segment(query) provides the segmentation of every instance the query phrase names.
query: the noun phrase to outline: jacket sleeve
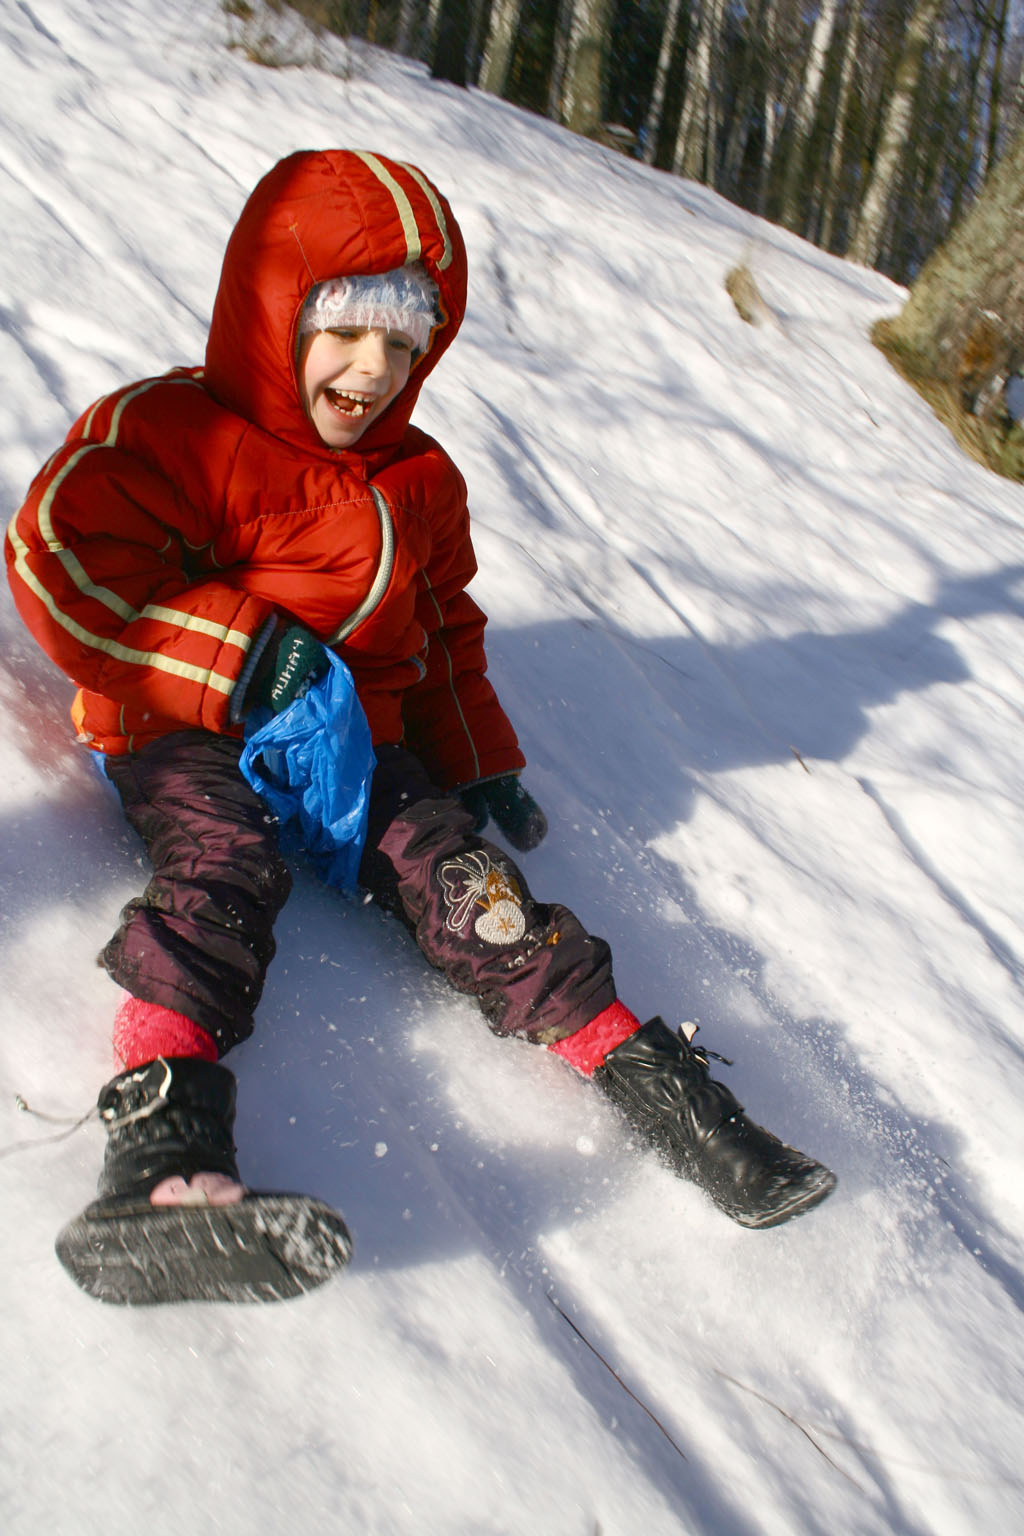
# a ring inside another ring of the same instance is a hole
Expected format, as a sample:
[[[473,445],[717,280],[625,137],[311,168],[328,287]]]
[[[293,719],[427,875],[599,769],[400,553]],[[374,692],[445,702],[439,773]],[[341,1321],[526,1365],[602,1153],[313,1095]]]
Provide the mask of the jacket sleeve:
[[[406,692],[403,707],[406,745],[419,756],[438,785],[445,790],[480,779],[518,770],[526,764],[514,731],[487,676],[484,637],[486,616],[465,590],[477,569],[471,538],[464,480],[449,460],[446,493],[433,510],[434,532],[431,556],[424,572],[418,613],[428,638],[424,677]]]
[[[102,440],[76,438],[67,442],[40,472],[8,530],[5,549],[12,592],[22,618],[46,653],[79,685],[146,716],[217,731],[227,730],[229,697],[254,634],[271,610],[267,604],[216,580],[189,580],[196,549],[213,532],[202,528],[202,514],[187,506],[169,479],[125,449]]]

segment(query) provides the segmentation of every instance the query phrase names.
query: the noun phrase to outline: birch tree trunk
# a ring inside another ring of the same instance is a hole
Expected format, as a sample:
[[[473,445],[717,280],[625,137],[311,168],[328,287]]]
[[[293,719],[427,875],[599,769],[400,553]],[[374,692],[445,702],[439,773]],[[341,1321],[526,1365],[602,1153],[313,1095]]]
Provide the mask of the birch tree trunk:
[[[427,15],[425,29],[423,59],[429,63],[432,59],[439,23],[442,0],[428,0]]]
[[[496,95],[502,95],[506,86],[520,21],[522,0],[493,0],[488,31],[478,83],[483,90]]]
[[[417,32],[419,28],[419,11],[415,0],[401,0],[395,43],[396,51],[406,56],[416,56],[417,48]]]
[[[547,114],[553,121],[562,121],[562,95],[565,78],[574,0],[558,0],[552,61],[549,78]]]
[[[985,175],[996,159],[1002,100],[1002,83],[1008,12],[1008,0],[1002,0],[995,21],[996,37],[989,98],[989,118],[984,167]]]
[[[697,42],[688,66],[686,88],[674,152],[672,170],[678,174],[697,180],[710,180],[713,169],[713,146],[710,142],[713,94],[713,72],[724,15],[724,0],[703,0]]]
[[[569,30],[565,72],[561,93],[561,120],[573,131],[583,134],[592,133],[603,120],[603,100],[607,50],[611,18],[612,0],[574,0]]]
[[[802,224],[799,193],[808,145],[823,88],[826,60],[832,41],[840,0],[823,0],[813,29],[808,57],[796,110],[791,140],[787,156],[780,217],[783,224],[794,231]]]
[[[764,130],[757,204],[759,213],[764,214],[766,208],[776,147],[779,103],[776,87],[775,65],[778,31],[777,0],[767,0],[763,15],[763,24],[768,62],[768,73],[765,87],[764,104]]]
[[[1014,86],[1011,108],[1014,130],[1024,123],[1024,57],[1022,57],[1017,79]]]
[[[888,205],[899,176],[900,161],[910,130],[915,92],[921,75],[925,53],[932,36],[944,0],[917,0],[905,33],[891,95],[883,116],[880,137],[869,182],[859,212],[854,236],[847,254],[852,260],[873,266],[881,248]]]
[[[852,0],[841,67],[836,116],[830,143],[828,162],[821,198],[822,214],[819,242],[824,249],[830,249],[839,199],[846,128],[851,101],[854,72],[861,21],[861,0]]]
[[[644,127],[643,159],[649,165],[654,163],[660,131],[670,65],[677,32],[682,0],[670,0],[663,28],[653,91]]]

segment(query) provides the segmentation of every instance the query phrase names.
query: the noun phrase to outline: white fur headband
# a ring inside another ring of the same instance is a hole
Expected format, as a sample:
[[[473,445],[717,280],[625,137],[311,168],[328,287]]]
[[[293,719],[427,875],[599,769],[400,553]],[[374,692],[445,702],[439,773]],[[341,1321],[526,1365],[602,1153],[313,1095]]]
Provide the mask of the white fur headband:
[[[433,328],[440,322],[437,306],[438,289],[419,262],[379,274],[345,276],[323,282],[314,287],[305,301],[299,325],[300,334],[352,327],[381,327],[402,332],[410,337],[415,351],[425,352]]]

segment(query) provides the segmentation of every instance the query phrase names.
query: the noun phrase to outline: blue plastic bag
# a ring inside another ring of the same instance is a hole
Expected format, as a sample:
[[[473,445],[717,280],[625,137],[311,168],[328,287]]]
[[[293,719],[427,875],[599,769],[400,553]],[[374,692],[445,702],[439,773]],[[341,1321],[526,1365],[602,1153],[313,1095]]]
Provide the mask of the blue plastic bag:
[[[332,886],[354,890],[367,827],[370,782],[375,763],[370,730],[347,665],[328,651],[329,671],[276,717],[263,709],[247,720],[247,739],[240,761],[242,772],[284,825],[294,822],[320,876]]]

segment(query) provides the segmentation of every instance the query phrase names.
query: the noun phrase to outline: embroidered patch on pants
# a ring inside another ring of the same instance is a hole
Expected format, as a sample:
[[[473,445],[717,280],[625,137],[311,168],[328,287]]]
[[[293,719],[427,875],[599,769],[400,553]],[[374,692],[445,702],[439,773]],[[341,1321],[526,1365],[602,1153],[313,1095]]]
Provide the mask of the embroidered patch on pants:
[[[522,906],[522,893],[517,882],[492,861],[486,852],[481,850],[461,854],[440,866],[438,873],[448,911],[446,925],[449,930],[461,934],[477,908],[472,928],[480,939],[497,946],[509,946],[521,940],[526,931],[526,919]]]

